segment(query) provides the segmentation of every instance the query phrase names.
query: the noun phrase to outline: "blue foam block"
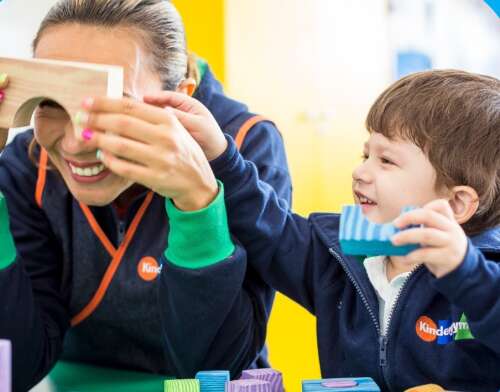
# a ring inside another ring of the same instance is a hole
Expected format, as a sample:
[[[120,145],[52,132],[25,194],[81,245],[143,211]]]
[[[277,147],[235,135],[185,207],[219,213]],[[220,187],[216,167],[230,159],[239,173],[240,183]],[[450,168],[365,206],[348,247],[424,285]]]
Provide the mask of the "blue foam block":
[[[201,371],[197,373],[195,377],[200,383],[200,392],[224,392],[226,383],[230,381],[230,375],[229,371],[225,370],[226,371]]]
[[[339,239],[342,250],[344,254],[353,255],[371,256],[386,255],[403,256],[418,248],[418,245],[414,245],[394,246],[390,240],[392,236],[402,230],[395,227],[392,223],[378,224],[370,221],[364,216],[360,205],[349,205],[343,207],[340,222]],[[406,207],[402,210],[402,214],[411,210],[415,207]]]
[[[338,378],[314,380],[306,380],[302,381],[302,392],[365,392],[380,392],[380,389],[373,379],[368,377],[362,377],[360,378]],[[355,384],[354,386],[336,387],[330,387],[329,384],[336,384],[334,383],[342,384],[343,382]]]

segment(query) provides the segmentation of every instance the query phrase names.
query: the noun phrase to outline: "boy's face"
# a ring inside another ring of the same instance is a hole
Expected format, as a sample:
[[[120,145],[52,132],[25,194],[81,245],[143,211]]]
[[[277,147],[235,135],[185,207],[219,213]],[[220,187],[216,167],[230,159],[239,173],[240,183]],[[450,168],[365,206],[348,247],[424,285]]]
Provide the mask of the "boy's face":
[[[363,212],[367,218],[376,223],[385,223],[391,221],[400,215],[401,208],[405,206],[413,206],[420,207],[430,201],[446,195],[443,190],[438,193],[435,188],[436,172],[424,152],[416,145],[409,141],[400,139],[389,139],[381,134],[373,132],[370,136],[363,149],[363,161],[353,172],[353,195],[356,204],[361,204]]]

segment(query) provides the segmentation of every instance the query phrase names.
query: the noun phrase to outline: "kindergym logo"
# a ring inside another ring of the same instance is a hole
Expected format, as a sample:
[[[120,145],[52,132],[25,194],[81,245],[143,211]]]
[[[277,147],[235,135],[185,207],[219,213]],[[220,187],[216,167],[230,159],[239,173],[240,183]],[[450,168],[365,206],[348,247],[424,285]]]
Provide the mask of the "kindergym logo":
[[[416,323],[416,335],[422,340],[429,343],[436,341],[438,345],[444,345],[454,341],[472,339],[474,339],[469,327],[465,314],[463,313],[459,321],[454,322],[450,319],[442,320],[438,320],[437,324],[430,318],[426,316],[421,316]]]

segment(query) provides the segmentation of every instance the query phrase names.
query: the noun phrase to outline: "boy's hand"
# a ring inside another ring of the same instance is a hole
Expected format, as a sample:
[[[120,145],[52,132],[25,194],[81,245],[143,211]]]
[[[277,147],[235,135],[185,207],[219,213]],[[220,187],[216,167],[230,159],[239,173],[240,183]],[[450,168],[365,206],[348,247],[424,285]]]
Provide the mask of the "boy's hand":
[[[423,227],[413,228],[402,231],[392,237],[393,245],[419,244],[423,247],[408,254],[405,258],[412,263],[424,263],[436,278],[440,278],[454,270],[463,262],[467,249],[467,237],[460,225],[456,222],[452,209],[446,200],[440,199],[428,203],[422,208],[414,210],[400,216],[393,222],[396,227],[401,228],[411,225],[423,225]]]

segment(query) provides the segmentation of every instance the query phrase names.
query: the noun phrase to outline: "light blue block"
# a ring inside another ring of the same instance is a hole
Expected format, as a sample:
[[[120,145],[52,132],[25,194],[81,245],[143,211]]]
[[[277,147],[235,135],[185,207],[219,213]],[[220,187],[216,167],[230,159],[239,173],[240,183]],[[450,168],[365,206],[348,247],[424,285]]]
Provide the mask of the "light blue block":
[[[339,239],[342,251],[345,254],[351,255],[374,256],[382,255],[393,256],[401,256],[406,255],[420,246],[414,245],[394,246],[390,240],[393,235],[401,231],[391,223],[379,224],[370,221],[364,216],[360,205],[349,205],[343,207],[340,220]],[[415,207],[406,207],[402,210],[402,214],[411,210]]]
[[[302,392],[380,392],[380,389],[373,379],[368,377],[364,377],[360,378],[337,378],[314,380],[306,380],[302,381]],[[324,385],[330,382],[342,382],[344,381],[354,381],[357,385],[350,387],[328,387]]]
[[[230,381],[230,375],[229,371],[201,371],[196,374],[195,378],[200,381],[200,392],[225,392],[225,384]]]

